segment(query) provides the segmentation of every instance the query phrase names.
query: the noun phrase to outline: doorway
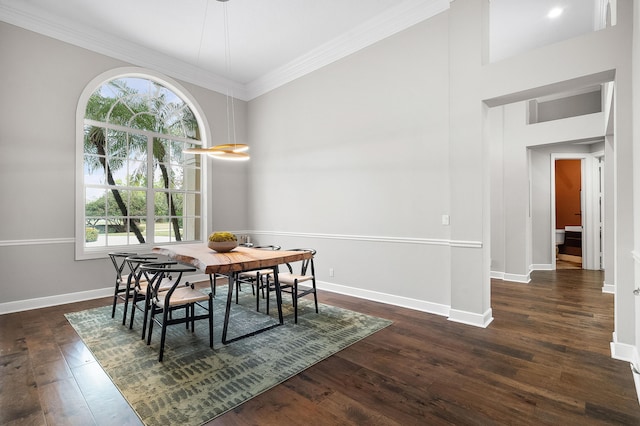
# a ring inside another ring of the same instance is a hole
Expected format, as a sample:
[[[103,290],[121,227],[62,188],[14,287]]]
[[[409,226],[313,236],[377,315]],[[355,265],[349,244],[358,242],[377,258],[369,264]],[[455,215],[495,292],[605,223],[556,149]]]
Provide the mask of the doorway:
[[[552,154],[551,198],[552,249],[556,254],[552,260],[553,269],[601,269],[602,247],[602,187],[601,183],[602,169],[602,157],[597,154],[563,154]]]
[[[556,244],[556,269],[582,269],[582,234],[583,230],[582,221],[583,210],[582,201],[582,179],[583,159],[556,159],[554,168],[555,176],[555,222]]]

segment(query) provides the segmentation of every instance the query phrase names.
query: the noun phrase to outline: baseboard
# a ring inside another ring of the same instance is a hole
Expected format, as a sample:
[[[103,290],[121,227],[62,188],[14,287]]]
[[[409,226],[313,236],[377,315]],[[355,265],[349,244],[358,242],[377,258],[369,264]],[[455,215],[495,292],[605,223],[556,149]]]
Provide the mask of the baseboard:
[[[479,314],[463,311],[451,309],[448,320],[469,325],[485,328],[493,321],[492,313],[492,309],[490,308],[483,314]]]
[[[616,333],[614,331],[613,336],[613,340],[610,344],[612,358],[633,363],[638,360],[638,354],[635,346],[628,344],[618,342]],[[640,365],[638,365],[638,369],[640,370]]]
[[[410,298],[383,293],[374,291],[356,288],[327,282],[318,281],[317,284],[318,289],[359,298],[406,308],[443,316],[449,316],[450,306]]]
[[[640,356],[636,347],[632,345],[617,342],[617,337],[615,331],[613,334],[613,340],[610,345],[611,349],[612,358],[623,361],[626,361],[630,363],[631,374],[632,374],[639,404],[640,404]]]
[[[527,275],[511,274],[507,273],[498,271],[490,271],[490,278],[495,279],[499,279],[505,281],[515,282],[520,283],[529,283],[531,280],[530,273],[526,274]]]
[[[611,284],[603,283],[602,292],[604,293],[615,294],[615,285]]]
[[[113,287],[108,287],[106,288],[51,296],[4,303],[0,303],[0,314],[4,314],[41,308],[60,305],[99,298],[113,296],[114,291]]]
[[[525,275],[515,274],[511,274],[505,273],[503,279],[505,281],[520,283],[528,284],[531,280],[530,275],[530,273],[529,273]]]
[[[496,271],[490,271],[490,278],[495,279],[504,280],[504,272]]]
[[[530,268],[530,270],[534,271],[539,270],[544,271],[553,270],[553,265],[551,264],[532,264]]]

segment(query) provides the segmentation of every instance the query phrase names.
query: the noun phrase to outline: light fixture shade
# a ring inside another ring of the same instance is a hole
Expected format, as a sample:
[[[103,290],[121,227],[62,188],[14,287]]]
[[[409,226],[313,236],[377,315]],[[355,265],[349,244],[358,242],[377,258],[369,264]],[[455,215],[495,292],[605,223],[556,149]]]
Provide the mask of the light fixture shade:
[[[212,150],[207,154],[211,157],[217,159],[235,161],[246,161],[250,159],[249,155],[243,152],[235,152],[231,150]]]
[[[245,152],[249,150],[249,146],[246,144],[238,144],[228,143],[226,144],[220,144],[213,147],[213,149],[223,151],[232,151],[236,153],[243,152]]]
[[[212,148],[208,148],[192,147],[194,148],[189,148],[185,149],[182,151],[183,153],[198,154],[207,154],[211,152],[212,150]]]

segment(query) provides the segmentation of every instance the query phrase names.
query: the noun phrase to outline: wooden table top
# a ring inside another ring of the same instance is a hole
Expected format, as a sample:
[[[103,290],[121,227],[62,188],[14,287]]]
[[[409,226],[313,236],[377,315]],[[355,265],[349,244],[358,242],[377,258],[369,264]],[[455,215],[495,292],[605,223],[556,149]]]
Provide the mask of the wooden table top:
[[[192,243],[188,244],[177,244],[156,246],[151,251],[165,255],[172,259],[195,266],[206,274],[237,272],[271,267],[281,264],[298,261],[312,257],[312,252],[279,250],[269,250],[241,247],[237,247],[232,252],[219,253],[209,248],[206,243]]]

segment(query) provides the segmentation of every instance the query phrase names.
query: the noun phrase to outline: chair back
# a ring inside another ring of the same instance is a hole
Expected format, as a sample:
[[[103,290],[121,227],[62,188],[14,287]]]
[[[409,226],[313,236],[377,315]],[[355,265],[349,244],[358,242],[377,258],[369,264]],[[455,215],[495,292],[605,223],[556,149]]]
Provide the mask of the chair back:
[[[135,255],[131,256],[128,256],[125,260],[131,272],[129,279],[134,278],[137,286],[143,273],[144,272],[139,269],[140,265],[147,263],[151,263],[157,260],[157,256],[151,255]],[[145,272],[145,276],[148,282],[149,278],[148,277]]]
[[[120,283],[122,278],[123,272],[127,264],[126,257],[138,255],[136,253],[120,252],[110,252],[108,254],[113,264],[114,268],[116,272],[116,282]]]
[[[257,249],[268,250],[280,250],[281,248],[281,246],[277,245],[263,245],[261,246],[254,246],[253,248]]]
[[[168,290],[165,299],[169,299],[180,283],[183,273],[188,272],[194,272],[198,269],[194,267],[181,264],[175,261],[168,261],[164,262],[144,263],[138,268],[150,278],[148,281],[149,285],[152,290],[152,297],[157,300],[163,279],[170,279],[173,283],[172,287]],[[190,285],[187,281],[184,285]]]
[[[306,248],[296,248],[292,249],[288,249],[287,251],[304,251],[311,252],[312,256],[311,258],[300,261],[300,275],[307,275],[308,268],[310,268],[310,275],[315,276],[315,271],[314,264],[313,260],[316,253],[316,249]],[[286,263],[287,268],[288,268],[290,273],[294,273],[292,265],[290,263]]]

